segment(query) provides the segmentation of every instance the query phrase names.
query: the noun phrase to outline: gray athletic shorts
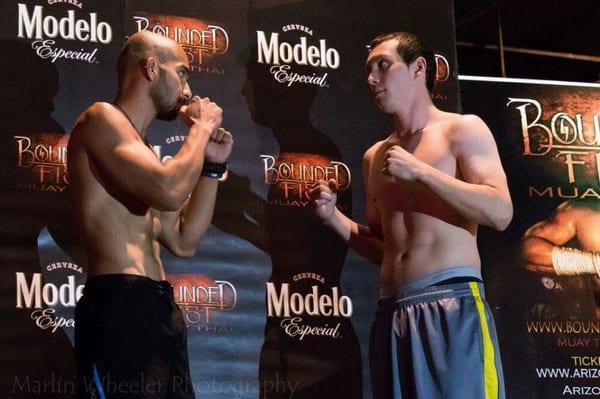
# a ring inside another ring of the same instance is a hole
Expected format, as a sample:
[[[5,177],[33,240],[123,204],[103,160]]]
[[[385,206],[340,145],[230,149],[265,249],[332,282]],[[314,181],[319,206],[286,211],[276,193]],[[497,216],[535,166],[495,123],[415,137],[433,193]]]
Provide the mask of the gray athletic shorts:
[[[470,282],[436,285],[430,285],[454,277],[476,277],[474,269],[461,267],[440,272],[403,287],[396,296],[380,300],[375,321],[371,332],[370,355],[372,386],[375,399],[504,399],[505,395],[501,362],[494,322],[489,308],[485,300],[482,282]]]

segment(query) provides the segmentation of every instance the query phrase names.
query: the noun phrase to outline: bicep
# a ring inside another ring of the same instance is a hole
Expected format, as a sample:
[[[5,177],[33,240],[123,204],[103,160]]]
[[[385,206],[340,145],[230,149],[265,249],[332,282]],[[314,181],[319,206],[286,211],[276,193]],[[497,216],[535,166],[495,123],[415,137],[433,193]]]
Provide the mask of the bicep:
[[[163,166],[153,152],[141,142],[134,140],[135,141],[121,142],[107,149],[107,151],[99,151],[97,156],[104,168],[116,182],[120,186],[125,190],[135,194],[136,193],[148,191],[148,186],[154,184],[159,180],[162,173]]]
[[[575,237],[576,233],[575,227],[571,221],[563,213],[557,212],[553,217],[546,221],[540,222],[528,229],[524,236],[525,239],[532,238],[540,238],[545,240],[554,245],[563,245]]]
[[[506,176],[503,169],[497,147],[492,134],[483,121],[476,117],[469,117],[453,134],[452,142],[453,151],[457,159],[461,174],[465,181],[469,183],[487,185],[500,190],[508,192]]]
[[[147,205],[154,207],[160,207],[162,190],[161,184],[163,167],[152,151],[136,138],[127,135],[107,123],[99,122],[86,122],[75,129],[80,131],[80,136],[86,151],[103,177],[109,184],[114,185],[122,191],[139,199]]]

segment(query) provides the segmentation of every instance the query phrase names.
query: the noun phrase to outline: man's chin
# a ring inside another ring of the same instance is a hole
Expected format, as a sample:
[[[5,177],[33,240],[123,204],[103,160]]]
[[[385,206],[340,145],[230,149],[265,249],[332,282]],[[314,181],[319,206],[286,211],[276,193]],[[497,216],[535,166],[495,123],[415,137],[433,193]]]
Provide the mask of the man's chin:
[[[375,103],[378,109],[384,113],[390,115],[395,114],[395,109],[393,105],[394,104],[384,102],[382,101],[377,101],[376,99]]]
[[[172,121],[176,119],[178,117],[181,106],[178,106],[170,110],[157,113],[156,118],[163,121]]]

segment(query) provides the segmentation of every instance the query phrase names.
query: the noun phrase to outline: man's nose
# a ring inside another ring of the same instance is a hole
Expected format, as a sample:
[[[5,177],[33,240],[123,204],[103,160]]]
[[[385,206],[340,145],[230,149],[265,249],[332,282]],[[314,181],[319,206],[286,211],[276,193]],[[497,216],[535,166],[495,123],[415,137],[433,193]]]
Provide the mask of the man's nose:
[[[369,73],[367,77],[367,81],[368,85],[373,86],[374,86],[379,82],[378,78],[375,77],[373,73]]]
[[[189,85],[190,84],[186,82],[186,83],[183,90],[183,96],[185,103],[188,103],[192,97],[192,94],[191,89]]]

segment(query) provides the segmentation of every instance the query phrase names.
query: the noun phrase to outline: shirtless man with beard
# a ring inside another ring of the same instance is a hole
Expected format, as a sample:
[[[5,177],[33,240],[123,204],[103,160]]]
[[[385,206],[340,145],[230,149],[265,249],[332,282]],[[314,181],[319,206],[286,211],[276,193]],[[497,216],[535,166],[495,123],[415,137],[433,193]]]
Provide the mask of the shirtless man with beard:
[[[72,132],[68,150],[68,165],[75,222],[88,256],[88,278],[83,295],[76,307],[75,345],[78,371],[78,398],[128,397],[193,398],[194,394],[190,376],[187,349],[186,327],[180,310],[173,299],[172,287],[168,284],[160,257],[160,244],[177,256],[191,257],[211,221],[217,189],[217,179],[223,172],[233,144],[231,134],[221,128],[222,110],[207,98],[192,97],[188,81],[189,67],[186,55],[180,46],[170,39],[148,32],[140,32],[131,36],[124,45],[118,61],[118,92],[114,103],[96,102],[80,116]],[[172,120],[179,116],[190,129],[179,151],[173,158],[163,163],[156,157],[144,134],[153,119]]]

